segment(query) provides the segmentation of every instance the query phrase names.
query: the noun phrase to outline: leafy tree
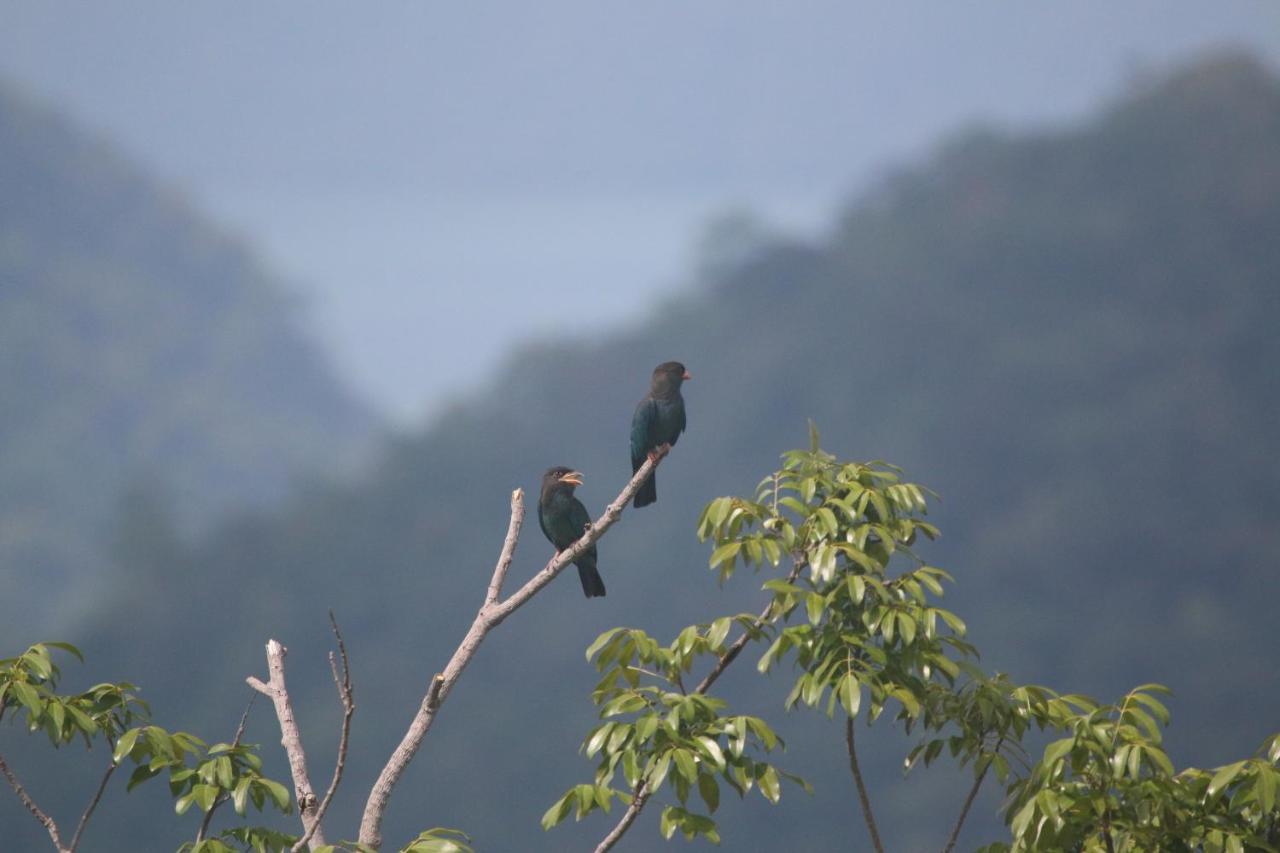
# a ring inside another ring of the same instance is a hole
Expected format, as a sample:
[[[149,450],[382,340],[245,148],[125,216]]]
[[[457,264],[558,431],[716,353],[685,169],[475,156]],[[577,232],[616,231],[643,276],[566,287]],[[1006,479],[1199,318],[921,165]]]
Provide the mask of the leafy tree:
[[[934,763],[945,749],[975,776],[943,850],[952,851],[978,790],[991,768],[1010,794],[1005,814],[1013,842],[989,845],[985,850],[1272,850],[1277,842],[1280,734],[1268,741],[1255,757],[1207,771],[1191,768],[1176,774],[1161,744],[1160,727],[1170,721],[1157,684],[1131,690],[1117,707],[1042,687],[1016,685],[1006,674],[983,674],[961,618],[935,604],[952,578],[914,552],[920,538],[935,539],[939,530],[924,520],[929,489],[903,479],[900,470],[883,462],[848,462],[821,450],[812,424],[809,449],[783,453],[783,467],[762,480],[753,499],[725,496],[709,502],[698,523],[699,536],[715,545],[708,562],[723,583],[741,566],[787,573],[762,584],[771,599],[761,616],[740,615],[686,628],[665,648],[637,628],[607,630],[586,652],[605,674],[592,696],[606,722],[589,732],[583,751],[600,758],[595,783],[571,788],[543,817],[547,829],[574,813],[578,820],[618,798],[629,804],[622,819],[596,849],[610,850],[661,786],[673,757],[678,768],[671,783],[679,805],[665,807],[658,827],[665,838],[676,831],[720,841],[715,821],[685,809],[694,786],[710,813],[719,801],[717,774],[744,795],[754,779],[771,802],[778,802],[778,769],[744,756],[746,732],[756,733],[771,750],[777,738],[763,719],[723,715],[724,702],[704,696],[706,681],[687,694],[682,680],[701,654],[717,659],[707,678],[714,680],[748,642],[764,646],[756,667],[764,673],[790,659],[798,674],[782,706],[824,708],[828,717],[841,713],[850,767],[871,845],[884,850],[857,754],[854,722],[861,714],[870,725],[890,706],[906,733],[922,728],[926,736],[906,755],[905,768]],[[1040,762],[1028,763],[1025,739],[1033,729],[1068,733],[1047,746]],[[728,731],[741,733],[730,752],[732,773],[716,737]],[[619,765],[631,793],[610,787]],[[743,631],[733,647],[723,645],[734,621]],[[909,562],[900,572],[889,572],[895,555]],[[661,683],[640,687],[644,675]],[[614,721],[631,712],[635,722]]]

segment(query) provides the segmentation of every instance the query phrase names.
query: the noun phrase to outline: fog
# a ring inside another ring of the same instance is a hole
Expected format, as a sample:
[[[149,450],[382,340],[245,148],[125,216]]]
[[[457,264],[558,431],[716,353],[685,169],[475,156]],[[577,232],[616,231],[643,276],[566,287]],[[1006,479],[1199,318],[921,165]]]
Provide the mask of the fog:
[[[353,387],[400,422],[421,418],[487,375],[513,344],[545,333],[588,338],[643,312],[657,294],[680,287],[707,217],[744,206],[786,231],[812,234],[850,191],[875,181],[885,168],[917,157],[942,134],[974,120],[1022,127],[1067,120],[1135,79],[1210,46],[1234,43],[1280,58],[1280,7],[1266,2],[1087,2],[1027,5],[840,2],[653,4],[596,3],[468,4],[310,2],[306,4],[24,3],[5,0],[0,29],[0,75],[102,133],[258,249],[310,305],[311,324]]]

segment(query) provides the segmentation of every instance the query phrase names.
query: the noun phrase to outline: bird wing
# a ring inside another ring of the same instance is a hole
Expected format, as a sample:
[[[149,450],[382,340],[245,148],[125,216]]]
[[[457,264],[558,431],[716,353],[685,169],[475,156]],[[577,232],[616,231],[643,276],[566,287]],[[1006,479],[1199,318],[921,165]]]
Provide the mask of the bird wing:
[[[653,433],[654,427],[658,417],[657,402],[651,398],[647,397],[638,404],[634,414],[631,427],[630,442],[631,459],[634,473],[644,462],[648,452],[654,446]]]
[[[538,508],[538,518],[539,524],[546,538],[555,546],[555,540],[551,532],[548,528],[547,524],[544,518],[544,509],[540,501]]]
[[[569,545],[581,538],[590,520],[589,514],[582,502],[574,498],[570,502],[568,516],[569,523],[573,532]],[[596,551],[594,543],[584,552],[594,558]]]
[[[572,541],[577,541],[583,534],[585,528],[590,522],[590,516],[582,502],[575,498],[571,500],[569,507],[568,517],[573,533],[573,537]]]

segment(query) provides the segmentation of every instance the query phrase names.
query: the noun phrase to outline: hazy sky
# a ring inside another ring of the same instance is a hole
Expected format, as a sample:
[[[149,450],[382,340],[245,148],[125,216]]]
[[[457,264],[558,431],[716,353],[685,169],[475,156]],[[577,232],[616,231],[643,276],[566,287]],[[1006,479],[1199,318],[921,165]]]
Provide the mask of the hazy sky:
[[[799,232],[820,228],[841,199],[884,167],[922,154],[942,134],[977,119],[1017,125],[1071,118],[1121,88],[1129,77],[1224,43],[1247,46],[1280,61],[1280,4],[1272,0],[1151,0],[1054,3],[706,2],[379,3],[35,2],[0,1],[0,73],[114,139],[123,149],[260,247],[270,264],[311,298],[313,327],[330,346],[345,376],[387,411],[406,420],[428,411],[484,374],[515,342],[545,333],[578,336],[606,331],[688,278],[690,250],[707,215],[740,204]]]

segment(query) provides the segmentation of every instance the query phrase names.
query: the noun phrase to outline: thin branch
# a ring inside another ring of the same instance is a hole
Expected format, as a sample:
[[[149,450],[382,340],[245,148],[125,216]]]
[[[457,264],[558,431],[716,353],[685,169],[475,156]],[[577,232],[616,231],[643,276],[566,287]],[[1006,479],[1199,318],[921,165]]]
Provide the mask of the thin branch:
[[[113,759],[107,767],[95,793],[83,812],[72,839],[69,849],[73,853],[77,850],[82,835],[89,820],[101,799],[108,783],[118,766]]]
[[[382,846],[381,825],[392,791],[420,747],[435,718],[437,711],[489,632],[555,579],[558,574],[598,541],[617,520],[638,489],[653,472],[670,450],[668,445],[657,449],[635,473],[619,495],[594,523],[587,526],[582,537],[571,546],[555,555],[547,565],[504,601],[498,597],[513,555],[524,513],[523,492],[517,488],[512,494],[508,533],[482,605],[472,624],[442,672],[433,676],[413,721],[383,768],[370,792],[361,821],[359,842],[375,848]]]
[[[874,849],[879,853],[885,853],[878,831],[865,785],[857,759],[854,733],[855,729],[853,717],[847,717],[846,722],[846,741],[851,771],[855,781],[862,810]]]
[[[215,811],[229,799],[224,793],[213,804],[204,817],[196,835],[195,842],[197,844],[204,840]],[[246,728],[248,716],[256,699],[257,693],[251,693],[249,700],[243,712],[231,745],[233,749],[239,746],[243,737]]]
[[[355,708],[347,651],[333,612],[331,609],[329,613],[332,630],[336,640],[341,661],[341,677],[339,673],[338,660],[332,652],[328,655],[331,671],[343,708],[343,720],[341,725],[340,736],[334,771],[330,784],[316,812],[312,828],[305,833],[291,849],[291,853],[298,853],[305,850],[316,829],[320,826],[327,811],[343,775],[349,740],[350,724]]]
[[[715,665],[695,688],[694,694],[705,694],[729,666],[740,654],[751,638],[753,632],[776,618],[773,599],[756,618],[750,630],[745,630],[737,639],[718,659]],[[607,853],[630,827],[646,804],[652,792],[648,790],[647,783],[642,781],[635,790],[632,801],[616,825],[595,849],[595,853]],[[803,559],[796,559],[787,577],[787,583],[792,583],[799,575],[806,563]]]
[[[282,735],[281,743],[287,754],[304,831],[310,834],[318,847],[326,843],[316,817],[318,801],[312,789],[306,767],[306,758],[285,681],[284,660],[287,650],[279,641],[272,639],[265,644],[270,674],[269,683],[264,683],[251,675],[245,680],[254,689],[270,698],[273,702]]]
[[[967,795],[956,823],[944,848],[942,853],[951,853],[957,842],[963,825],[979,790],[991,765],[990,760],[977,776]],[[993,750],[993,755],[998,753],[1005,739],[1001,737],[996,743]]]
[[[629,829],[636,819],[651,795],[646,781],[641,781],[635,790],[632,801],[627,810],[617,824],[595,849],[595,853],[607,853],[621,838]]]
[[[56,849],[61,853],[71,853],[70,849],[63,844],[55,821],[38,807],[19,782],[0,755],[0,772],[6,779],[24,805],[47,830]]]
[[[517,489],[512,492],[511,501],[512,505],[508,529],[501,552],[485,596],[485,605],[491,605],[498,600],[508,570],[512,561],[524,518],[523,490]]]

